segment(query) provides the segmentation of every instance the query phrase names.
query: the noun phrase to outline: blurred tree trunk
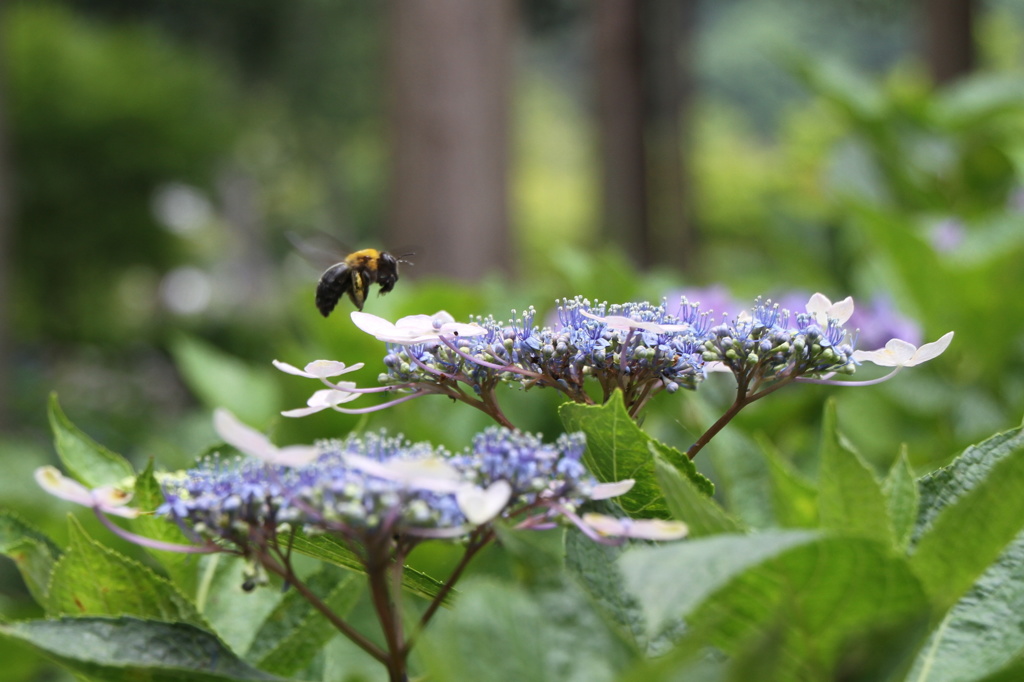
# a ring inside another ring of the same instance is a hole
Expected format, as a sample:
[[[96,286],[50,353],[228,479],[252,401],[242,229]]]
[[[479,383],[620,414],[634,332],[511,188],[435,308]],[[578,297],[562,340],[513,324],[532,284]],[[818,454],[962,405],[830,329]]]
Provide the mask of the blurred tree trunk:
[[[389,247],[393,249],[415,248],[415,274],[443,274],[472,280],[497,269],[510,269],[510,244],[508,210],[508,133],[512,58],[516,19],[514,0],[391,0],[389,10],[392,168]]]
[[[975,51],[973,39],[973,19],[976,4],[975,0],[922,0],[921,7],[923,14],[924,46],[925,58],[934,82],[938,85],[943,85],[955,80],[971,72],[975,65]]]
[[[604,207],[604,234],[607,240],[622,246],[638,265],[670,264],[685,265],[691,260],[696,241],[692,223],[691,183],[687,165],[693,80],[689,65],[696,19],[697,0],[599,0],[594,6],[597,119],[602,163],[602,184]]]
[[[11,312],[10,249],[13,241],[14,219],[14,197],[13,176],[6,116],[7,110],[6,52],[4,40],[4,27],[0,24],[0,430],[11,425],[11,414],[13,353],[11,327]]]
[[[689,162],[692,144],[692,115],[695,81],[691,66],[696,32],[697,0],[644,0],[645,55],[647,62],[645,70],[645,141],[647,156],[649,240],[645,261],[650,264],[688,266],[695,260],[696,238],[693,217],[693,188]]]
[[[593,6],[594,13],[597,122],[601,163],[601,182],[603,209],[602,229],[605,243],[618,244],[637,264],[645,265],[650,251],[647,214],[646,156],[644,143],[643,76],[640,0],[598,0]]]

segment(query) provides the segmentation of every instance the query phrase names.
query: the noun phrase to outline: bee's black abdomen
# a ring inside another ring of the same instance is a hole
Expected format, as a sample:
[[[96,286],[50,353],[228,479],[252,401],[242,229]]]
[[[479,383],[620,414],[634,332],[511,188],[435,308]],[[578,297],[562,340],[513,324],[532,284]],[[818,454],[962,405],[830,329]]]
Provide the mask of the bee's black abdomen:
[[[338,263],[326,270],[322,275],[319,281],[316,292],[316,306],[325,318],[332,312],[343,295],[347,293],[352,284],[350,269],[346,263]]]

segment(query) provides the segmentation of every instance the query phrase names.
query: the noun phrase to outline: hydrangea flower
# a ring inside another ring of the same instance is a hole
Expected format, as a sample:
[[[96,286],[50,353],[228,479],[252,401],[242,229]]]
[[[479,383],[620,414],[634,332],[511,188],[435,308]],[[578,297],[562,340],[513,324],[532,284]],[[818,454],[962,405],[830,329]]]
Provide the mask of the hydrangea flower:
[[[62,499],[91,508],[105,514],[111,514],[127,518],[134,518],[141,514],[140,510],[126,506],[132,500],[132,494],[120,486],[102,486],[91,489],[72,479],[65,477],[59,470],[52,466],[43,466],[35,470],[35,480],[48,493]]]
[[[894,357],[895,351],[854,351],[859,330],[848,327],[856,309],[851,297],[835,302],[816,292],[796,312],[771,301],[757,300],[752,309],[714,321],[712,311],[681,297],[678,304],[641,302],[610,304],[578,297],[560,300],[549,325],[535,325],[536,310],[531,307],[502,324],[490,316],[459,324],[446,312],[405,317],[393,323],[365,313],[352,313],[353,320],[361,329],[388,343],[378,387],[358,388],[349,382],[331,383],[324,372],[345,369],[343,365],[301,370],[276,362],[283,371],[319,379],[332,390],[313,395],[305,407],[283,412],[287,416],[301,416],[327,408],[347,413],[363,413],[381,409],[425,395],[440,394],[482,410],[506,427],[514,428],[499,406],[497,388],[504,383],[525,389],[551,388],[580,403],[603,402],[620,390],[628,413],[635,418],[654,395],[696,389],[710,372],[727,371],[736,376],[738,409],[794,381],[855,385],[879,382],[893,375],[868,382],[834,381],[832,376],[854,374],[860,362]],[[383,404],[354,409],[341,406],[356,394],[396,390],[398,396]],[[921,362],[932,357],[934,346],[927,346],[927,352],[905,360]],[[596,398],[588,383],[598,384],[600,397]]]
[[[303,528],[309,533],[331,532],[365,544],[388,538],[459,537],[501,516],[514,520],[519,527],[547,527],[563,516],[575,521],[574,512],[584,501],[627,492],[630,482],[601,486],[588,474],[581,461],[585,444],[582,435],[564,435],[549,445],[536,436],[493,427],[476,436],[470,449],[454,455],[424,443],[413,443],[381,433],[321,442],[317,446],[294,451],[305,453],[300,457],[285,457],[288,448],[275,448],[266,437],[235,420],[227,411],[218,411],[216,420],[219,433],[254,459],[210,457],[193,469],[164,481],[165,504],[158,510],[206,540],[228,541],[247,554],[272,541],[283,523]]]

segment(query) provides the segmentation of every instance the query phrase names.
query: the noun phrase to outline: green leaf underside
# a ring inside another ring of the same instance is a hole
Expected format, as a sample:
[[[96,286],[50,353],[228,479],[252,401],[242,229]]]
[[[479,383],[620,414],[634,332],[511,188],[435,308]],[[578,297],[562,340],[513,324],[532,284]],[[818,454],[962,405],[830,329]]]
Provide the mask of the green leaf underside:
[[[822,438],[819,492],[819,510],[822,527],[849,535],[863,536],[894,545],[892,525],[889,519],[887,502],[877,479],[869,466],[845,441],[837,429],[835,403],[830,399],[826,404],[822,429]]]
[[[339,540],[327,535],[309,536],[297,532],[292,546],[295,551],[357,573],[366,574],[360,559]],[[430,600],[438,595],[444,583],[406,565],[403,573],[402,584],[404,589],[411,593]],[[454,591],[448,593],[442,603],[449,606],[456,592]]]
[[[656,479],[664,494],[669,509],[673,517],[688,524],[690,537],[699,537],[724,533],[734,533],[742,530],[740,523],[729,515],[716,501],[697,488],[693,483],[659,455],[653,453]]]
[[[0,633],[9,639],[21,641],[76,673],[107,682],[135,682],[141,680],[156,682],[216,682],[224,680],[243,680],[264,681],[281,679],[252,668],[236,656],[212,634],[189,624],[158,622],[127,617],[117,618],[83,617],[0,624]]]
[[[663,546],[638,548],[624,554],[619,562],[626,588],[638,599],[649,627],[657,632],[670,622],[683,618],[708,596],[740,572],[790,548],[813,541],[818,535],[810,531],[784,531],[778,530],[749,535],[717,535]]]
[[[687,621],[714,644],[729,652],[740,651],[764,641],[766,633],[774,637],[772,644],[778,658],[774,679],[834,679],[838,662],[844,657],[846,643],[884,627],[918,631],[931,612],[924,592],[903,558],[892,554],[887,545],[866,539],[843,537],[824,537],[802,546],[794,547],[735,577],[693,611]]]
[[[963,595],[1024,527],[1024,457],[1019,449],[997,460],[978,478],[973,470],[963,472],[972,479],[972,486],[938,513],[914,548],[910,561],[932,598],[943,607],[950,606]]]
[[[337,632],[321,613],[313,608],[296,590],[290,590],[275,609],[263,622],[245,658],[264,671],[286,676],[295,674],[308,666],[319,651]],[[305,583],[342,619],[347,615],[363,593],[366,582],[354,574],[332,567],[327,567],[309,578]]]
[[[628,587],[638,597],[651,623],[685,620],[693,632],[715,646],[746,661],[757,652],[774,652],[761,661],[773,674],[755,679],[831,679],[842,658],[849,654],[844,645],[882,627],[911,633],[911,651],[915,650],[922,623],[929,613],[929,605],[921,586],[902,558],[891,553],[885,544],[863,538],[821,536],[803,531],[771,531],[751,536],[717,536],[659,548],[638,550],[623,557],[623,570]]]
[[[92,540],[72,516],[70,523],[68,550],[54,568],[48,597],[47,612],[51,615],[92,616],[133,616],[145,619],[170,622],[181,621],[208,629],[208,625],[189,600],[174,585],[145,566],[114,551]]]
[[[653,439],[641,430],[629,416],[625,408],[621,392],[616,391],[604,405],[594,406],[566,403],[559,408],[559,414],[567,432],[583,431],[586,435],[587,445],[584,462],[592,475],[602,482],[613,482],[632,478],[637,482],[628,493],[615,499],[628,515],[635,518],[671,518],[671,513],[658,485],[655,473],[652,449],[671,463],[700,490],[710,496],[715,491],[710,481],[698,472],[692,462],[682,453]]]
[[[33,598],[41,605],[46,603],[51,573],[54,565],[61,557],[61,549],[47,535],[36,529],[11,512],[0,511],[0,554],[4,554],[13,560]]]
[[[898,547],[905,547],[916,522],[920,497],[916,480],[913,475],[905,447],[900,456],[893,464],[883,484],[883,492],[886,496],[889,515],[894,533],[894,538]]]
[[[984,479],[995,464],[1024,447],[1024,428],[1018,427],[990,438],[977,445],[970,446],[949,465],[919,478],[920,508],[911,541],[914,545],[928,529],[941,511],[974,488],[978,482]]]
[[[1024,573],[1020,570],[1024,563],[1024,535],[1018,535],[996,562],[989,567],[962,598],[950,610],[931,634],[907,679],[913,682],[950,682],[976,679],[986,673],[995,671],[1024,655],[1024,623],[1019,615],[1024,612]],[[1024,679],[1024,666],[1021,676],[1004,678],[1013,681]]]
[[[121,483],[124,479],[134,477],[134,471],[130,463],[121,456],[98,444],[73,424],[61,410],[56,394],[51,394],[49,401],[49,419],[54,438],[55,447],[63,465],[71,476],[90,488]]]
[[[771,491],[772,506],[776,525],[783,528],[815,528],[819,527],[818,500],[818,491],[814,483],[799,473],[766,438],[760,437],[756,439],[766,463]]]
[[[566,565],[601,610],[619,627],[628,634],[640,650],[648,650],[648,633],[639,604],[623,587],[623,579],[616,560],[626,550],[626,546],[615,546],[595,542],[576,529],[569,529],[565,536],[566,556]]]
[[[586,598],[568,582],[559,589],[536,593],[492,579],[478,578],[465,585],[457,608],[439,615],[427,630],[416,651],[416,657],[423,662],[427,678],[435,680],[484,680],[491,682],[612,682],[628,662],[626,648],[587,604]]]
[[[920,479],[921,508],[915,529],[916,541],[911,561],[933,593],[936,601],[945,607],[956,602],[930,637],[908,679],[918,682],[977,679],[990,672],[997,679],[1011,673],[997,673],[1004,666],[1012,667],[1024,651],[1024,624],[1019,615],[1024,609],[1024,516],[1020,486],[1024,483],[1024,438],[1019,427],[970,447],[948,466]]]

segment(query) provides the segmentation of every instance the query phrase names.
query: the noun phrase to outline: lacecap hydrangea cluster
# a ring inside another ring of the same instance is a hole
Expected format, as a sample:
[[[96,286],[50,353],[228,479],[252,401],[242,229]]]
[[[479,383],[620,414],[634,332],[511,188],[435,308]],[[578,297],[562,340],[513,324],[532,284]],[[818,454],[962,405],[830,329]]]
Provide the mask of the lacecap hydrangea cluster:
[[[834,374],[853,374],[856,369],[852,336],[837,318],[807,313],[793,313],[772,303],[758,301],[750,313],[711,327],[703,344],[704,352],[702,356],[705,362],[719,362],[739,378],[753,377],[762,382],[787,377],[813,378]]]
[[[702,311],[699,305],[682,298],[678,304],[639,302],[609,304],[578,297],[560,300],[553,325],[536,326],[534,308],[503,324],[490,317],[473,320],[487,331],[473,336],[457,336],[413,345],[389,344],[380,381],[390,384],[430,384],[457,378],[477,389],[500,382],[557,388],[575,398],[582,397],[587,377],[598,380],[607,395],[619,387],[628,395],[642,391],[696,389],[705,377],[709,362],[745,375],[756,369],[765,380],[787,376],[817,377],[836,372],[850,373],[854,370],[852,337],[839,320],[802,313],[795,315],[769,302],[758,301],[751,311],[716,324],[710,311]]]
[[[271,464],[250,458],[211,456],[194,468],[163,481],[165,502],[158,511],[204,539],[222,540],[243,548],[270,540],[284,523],[311,533],[335,532],[352,539],[401,536],[454,537],[468,533],[481,522],[467,517],[467,503],[461,496],[468,490],[482,493],[499,482],[506,495],[497,497],[498,508],[486,514],[490,517],[525,513],[533,519],[572,510],[589,499],[596,483],[580,462],[585,445],[582,435],[562,435],[554,444],[546,444],[537,436],[493,427],[477,435],[471,447],[454,455],[432,445],[374,433],[318,443],[319,456],[308,464],[293,467]],[[441,468],[430,472],[431,464]]]

